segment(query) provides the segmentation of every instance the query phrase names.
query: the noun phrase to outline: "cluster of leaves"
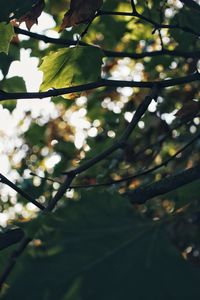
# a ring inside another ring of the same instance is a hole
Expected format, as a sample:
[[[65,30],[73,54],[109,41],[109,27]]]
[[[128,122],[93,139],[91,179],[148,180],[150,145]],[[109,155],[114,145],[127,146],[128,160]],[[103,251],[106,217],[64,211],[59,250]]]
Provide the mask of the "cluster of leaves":
[[[21,49],[31,49],[31,56],[36,57],[40,60],[39,70],[44,74],[39,94],[42,99],[45,92],[51,97],[56,115],[43,122],[41,116],[34,117],[28,110],[20,124],[30,123],[29,127],[21,134],[26,149],[24,157],[16,164],[12,157],[22,150],[15,147],[9,154],[12,168],[16,170],[20,179],[14,186],[18,194],[17,201],[26,208],[26,202],[37,199],[47,209],[36,215],[19,214],[16,221],[0,231],[0,262],[3,282],[2,299],[12,299],[27,294],[29,299],[61,299],[65,300],[86,299],[148,299],[196,299],[200,292],[198,283],[200,258],[199,221],[199,180],[171,191],[171,186],[165,187],[168,192],[142,204],[134,203],[134,192],[153,182],[161,181],[179,171],[199,164],[200,133],[199,128],[199,83],[188,79],[181,85],[179,79],[197,72],[199,55],[199,5],[193,1],[165,1],[100,1],[66,0],[26,1],[6,1],[0,0],[0,69],[3,77],[0,83],[0,99],[5,110],[14,115],[17,110],[14,99],[34,97],[31,93],[26,93],[23,77],[6,78],[13,61],[19,60]],[[138,109],[149,92],[139,83],[148,82],[158,83],[173,77],[175,85],[158,89],[157,102],[153,101],[144,115],[138,121],[131,136],[107,155],[98,160],[98,155],[118,144],[118,138],[124,134],[132,116]],[[28,29],[39,22],[38,18],[43,10],[54,18],[56,25],[55,31],[60,31],[60,38],[56,39],[20,29],[20,23],[25,22]],[[76,146],[77,129],[70,121],[70,117],[75,115],[83,118],[87,125],[81,129],[85,139],[80,147]],[[67,176],[62,175],[67,171],[82,166],[87,166],[88,161],[91,166],[79,172],[77,177],[65,187]],[[12,205],[12,198],[6,201],[0,201],[1,211],[6,213]],[[56,209],[52,214],[52,201],[62,190]],[[58,162],[49,167],[46,161],[52,157],[59,157]],[[19,257],[24,249],[23,245],[29,242],[32,238],[25,255]],[[27,171],[43,175],[26,178]],[[25,34],[29,39],[22,42],[17,34]],[[49,44],[41,48],[40,40]],[[1,177],[2,185],[10,183]],[[131,82],[138,82],[132,88]],[[11,276],[7,277],[13,268]]]

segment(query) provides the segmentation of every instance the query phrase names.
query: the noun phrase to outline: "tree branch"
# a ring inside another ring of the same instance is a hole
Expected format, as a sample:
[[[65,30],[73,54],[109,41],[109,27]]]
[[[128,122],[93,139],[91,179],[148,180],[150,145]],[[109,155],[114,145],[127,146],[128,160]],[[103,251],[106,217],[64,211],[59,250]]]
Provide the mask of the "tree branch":
[[[135,14],[137,13],[135,2],[134,0],[131,0],[132,13]]]
[[[152,100],[157,98],[158,94],[158,87],[155,85],[150,94],[150,95],[146,96],[144,100],[139,106],[136,111],[131,121],[125,131],[119,139],[110,147],[104,151],[94,157],[88,161],[87,161],[80,166],[73,170],[74,174],[76,175],[82,173],[86,170],[93,166],[111,154],[115,151],[120,148],[124,148],[126,146],[126,142],[132,133],[141,118],[146,111],[148,107]]]
[[[172,79],[168,79],[160,81],[154,81],[156,82],[150,81],[146,82],[130,81],[115,80],[103,79],[90,83],[80,85],[71,87],[57,89],[53,89],[43,92],[26,92],[10,93],[0,90],[0,101],[6,100],[27,99],[43,98],[60,96],[60,95],[73,93],[86,91],[102,87],[131,87],[148,88],[152,88],[156,84],[160,89],[173,86],[187,83],[200,80],[200,73],[196,72],[190,75]]]
[[[200,136],[200,134],[198,134],[190,141],[173,155],[164,161],[160,164],[152,168],[146,169],[144,171],[131,175],[122,178],[118,180],[111,180],[107,182],[98,183],[94,184],[84,184],[80,185],[74,184],[76,185],[70,185],[70,189],[76,189],[96,187],[108,186],[114,184],[120,184],[120,183],[134,179],[155,171],[163,166],[165,166],[177,156],[194,143]],[[170,132],[169,132],[160,139],[159,139],[154,143],[151,144],[139,151],[135,153],[133,158],[135,162],[137,157],[143,153],[148,149],[157,145],[158,144],[162,144],[165,140],[171,136],[173,130],[174,130],[186,123],[182,123],[177,125],[170,129]],[[46,180],[52,182],[56,182],[60,184],[64,183],[60,181],[47,176],[41,176],[33,172],[30,172],[30,175],[37,177],[43,180]]]
[[[127,57],[135,59],[139,59],[147,57],[152,57],[166,55],[176,57],[176,56],[180,57],[189,58],[199,58],[200,56],[200,51],[191,51],[169,50],[162,50],[149,52],[135,53],[122,52],[116,51],[108,50],[101,48],[102,51],[106,58],[107,57],[111,57],[116,58]],[[78,42],[73,40],[67,39],[55,38],[47,37],[47,36],[35,33],[16,27],[14,28],[15,32],[15,33],[25,35],[37,40],[44,41],[42,42],[49,43],[59,45],[67,46],[68,47],[77,45],[77,43]],[[98,47],[96,45],[90,44],[80,41],[79,40],[78,44],[82,46],[94,47]]]
[[[196,166],[185,170],[180,172],[176,174],[165,178],[157,182],[150,184],[146,186],[142,186],[133,191],[130,191],[126,193],[131,199],[131,203],[136,204],[143,204],[148,200],[154,197],[167,193],[187,184],[199,179],[200,179],[200,164],[197,164]]]
[[[167,166],[169,162],[173,161],[176,157],[184,151],[195,142],[200,138],[200,134],[198,134],[185,145],[181,148],[174,154],[172,156],[165,160],[161,163],[154,167],[146,169],[144,171],[131,175],[124,177],[118,180],[113,180],[106,182],[99,183],[93,184],[74,185],[70,185],[70,189],[76,189],[96,187],[111,186],[109,185],[119,184],[123,182],[129,181],[143,176],[151,173],[163,167],[163,166]],[[58,181],[48,177],[41,177],[34,173],[30,173],[34,176],[36,176],[42,179],[45,179],[53,182],[57,182],[61,184],[62,183]]]
[[[121,16],[125,16],[136,17],[150,24],[154,27],[153,33],[157,30],[162,28],[171,29],[178,29],[189,33],[194,35],[198,37],[200,34],[199,32],[197,32],[191,28],[186,26],[181,26],[177,24],[173,25],[167,24],[161,24],[141,14],[136,11],[132,12],[125,12],[105,11],[101,11],[101,9],[98,13],[98,15],[104,15]]]
[[[71,185],[70,188],[75,188],[73,189],[82,188],[87,188],[96,187],[109,186],[114,184],[118,184],[132,180],[154,172],[155,171],[165,166],[166,167],[169,163],[170,162],[174,160],[177,156],[183,152],[190,146],[194,143],[200,138],[200,134],[198,134],[185,145],[181,148],[175,153],[170,157],[154,167],[146,169],[144,171],[131,175],[124,177],[118,180],[114,180],[102,183],[93,184],[85,185]],[[46,179],[50,180],[52,179],[48,178]]]

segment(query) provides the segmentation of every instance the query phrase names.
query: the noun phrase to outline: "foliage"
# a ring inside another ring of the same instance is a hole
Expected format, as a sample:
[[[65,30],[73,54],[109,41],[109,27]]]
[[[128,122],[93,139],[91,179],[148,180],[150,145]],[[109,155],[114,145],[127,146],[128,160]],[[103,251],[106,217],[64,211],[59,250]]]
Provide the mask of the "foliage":
[[[12,25],[10,24],[1,23],[0,26],[0,33],[1,37],[0,48],[0,52],[6,52],[4,53],[8,54],[9,46],[10,42],[12,39],[14,35],[14,31]]]
[[[7,1],[7,5],[0,0],[0,102],[0,113],[13,123],[0,128],[0,148],[3,158],[10,160],[7,174],[0,174],[1,187],[0,194],[0,217],[8,216],[8,221],[0,230],[1,299],[17,298],[77,300],[82,299],[177,299],[197,299],[199,294],[200,257],[199,222],[200,218],[199,191],[199,163],[200,133],[199,128],[200,118],[198,61],[200,56],[199,41],[199,5],[194,1],[101,1],[63,0]],[[29,53],[32,61],[38,61],[37,69],[44,75],[38,91],[34,92],[24,76],[12,74],[12,68],[23,59],[23,53]],[[56,25],[41,32],[40,21],[48,15]],[[21,29],[24,22],[28,30]]]
[[[44,80],[41,86],[41,90],[47,90],[52,87],[57,88],[65,87],[73,85],[78,84],[90,82],[96,80],[100,77],[101,73],[102,55],[100,49],[89,49],[89,50],[84,47],[79,47],[74,49],[66,49],[62,48],[55,52],[51,52],[44,58],[42,63],[40,69],[44,74]],[[94,70],[89,69],[91,64],[95,66]],[[76,70],[76,73],[74,74],[73,70]]]

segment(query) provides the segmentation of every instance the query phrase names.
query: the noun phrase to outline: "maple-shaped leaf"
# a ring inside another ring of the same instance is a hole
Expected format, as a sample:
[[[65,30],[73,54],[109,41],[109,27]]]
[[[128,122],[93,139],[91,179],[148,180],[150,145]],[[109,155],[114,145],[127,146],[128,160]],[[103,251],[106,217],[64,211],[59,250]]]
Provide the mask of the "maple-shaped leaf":
[[[175,116],[181,119],[182,120],[189,120],[193,118],[199,113],[200,109],[200,103],[196,101],[191,101],[186,103],[176,112]]]
[[[97,47],[83,47],[79,46],[72,48],[61,48],[54,52],[53,51],[43,58],[42,63],[39,69],[44,73],[44,77],[43,82],[40,88],[42,92],[51,88],[57,88],[68,87],[72,85],[77,85],[94,81],[98,80],[101,76],[101,69],[103,54],[101,50]]]
[[[27,29],[30,30],[33,25],[38,23],[38,18],[41,14],[43,10],[45,5],[44,0],[39,0],[36,4],[32,6],[31,10],[29,11],[17,21],[19,21],[19,23],[25,22],[26,24]]]
[[[64,30],[64,28],[71,27],[77,25],[81,23],[86,23],[86,24],[91,21],[94,17],[97,10],[98,11],[103,4],[103,0],[71,0],[70,5],[70,9],[65,14],[60,28],[60,32]]]

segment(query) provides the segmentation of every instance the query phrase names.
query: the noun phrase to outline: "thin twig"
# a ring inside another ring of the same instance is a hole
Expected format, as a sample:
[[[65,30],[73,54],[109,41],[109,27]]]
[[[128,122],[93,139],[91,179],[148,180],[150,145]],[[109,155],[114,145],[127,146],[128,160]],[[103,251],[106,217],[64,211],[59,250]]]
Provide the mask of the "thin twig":
[[[165,55],[172,56],[177,56],[187,58],[200,58],[200,51],[192,51],[170,50],[163,50],[147,52],[135,53],[130,53],[122,51],[116,51],[108,50],[101,48],[100,48],[105,56],[106,57],[120,58],[121,57],[127,57],[135,59],[141,59],[147,57],[153,57]],[[42,41],[46,43],[49,43],[57,45],[62,45],[68,47],[77,45],[77,41],[68,39],[56,38],[47,37],[47,36],[36,33],[31,32],[17,27],[14,27],[15,33],[20,34],[31,37],[31,38]],[[90,44],[80,41],[79,40],[79,45],[82,46],[93,47],[97,47],[97,45]]]
[[[199,32],[197,32],[191,28],[186,26],[181,26],[178,24],[173,25],[167,24],[162,24],[158,23],[151,19],[137,12],[137,11],[133,13],[134,12],[122,12],[116,11],[118,12],[112,11],[100,11],[99,10],[98,15],[102,15],[121,16],[125,16],[136,17],[150,24],[154,27],[154,32],[159,29],[163,28],[170,29],[178,29],[189,33],[194,35],[198,37],[200,34]]]
[[[137,13],[135,4],[134,0],[131,0],[131,5],[133,14]]]
[[[28,201],[32,203],[40,209],[43,210],[46,208],[40,203],[33,198],[26,192],[21,189],[15,184],[13,183],[4,176],[1,173],[0,175],[0,182],[7,185],[8,186],[14,190],[18,193],[24,198]]]
[[[114,180],[107,182],[94,184],[84,185],[78,185],[70,186],[70,188],[74,188],[75,189],[80,188],[84,188],[99,187],[112,185],[116,184],[120,184],[120,183],[129,181],[143,176],[151,173],[163,167],[166,167],[169,163],[170,162],[174,160],[177,156],[183,152],[190,146],[200,138],[200,134],[198,134],[185,145],[181,148],[174,154],[172,156],[165,160],[161,163],[154,167],[150,168],[138,173],[124,177],[118,180]]]

